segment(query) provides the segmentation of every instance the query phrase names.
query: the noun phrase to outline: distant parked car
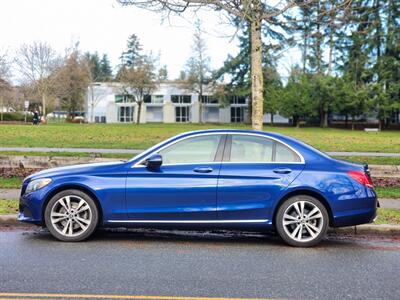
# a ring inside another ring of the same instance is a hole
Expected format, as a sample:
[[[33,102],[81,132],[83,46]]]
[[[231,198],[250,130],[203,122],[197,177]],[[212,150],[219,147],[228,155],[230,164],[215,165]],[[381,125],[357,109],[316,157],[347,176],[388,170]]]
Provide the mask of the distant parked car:
[[[207,130],[181,134],[152,147],[129,161],[71,166],[41,171],[26,178],[23,182],[18,220],[46,226],[54,237],[62,241],[81,241],[89,237],[98,227],[129,226],[175,227],[257,229],[275,229],[285,242],[294,246],[313,246],[322,240],[329,226],[340,227],[372,222],[376,215],[377,199],[367,168],[361,165],[333,159],[321,152],[295,139],[274,133],[234,130]]]

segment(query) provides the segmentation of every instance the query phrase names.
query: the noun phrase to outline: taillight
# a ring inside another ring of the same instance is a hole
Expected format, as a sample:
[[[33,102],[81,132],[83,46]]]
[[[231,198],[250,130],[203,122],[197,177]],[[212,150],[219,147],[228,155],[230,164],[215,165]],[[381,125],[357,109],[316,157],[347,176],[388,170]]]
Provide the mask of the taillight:
[[[349,171],[348,174],[349,176],[363,185],[370,188],[373,188],[373,184],[371,178],[368,174],[361,171]]]

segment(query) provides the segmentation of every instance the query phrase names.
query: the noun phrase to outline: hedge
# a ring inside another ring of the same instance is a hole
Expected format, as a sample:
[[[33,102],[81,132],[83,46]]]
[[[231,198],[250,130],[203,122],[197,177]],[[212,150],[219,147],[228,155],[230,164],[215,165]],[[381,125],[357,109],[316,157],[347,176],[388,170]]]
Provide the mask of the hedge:
[[[22,113],[14,112],[10,113],[6,112],[8,113],[3,113],[3,121],[17,121],[24,122],[25,120],[25,115]],[[29,114],[27,114],[26,117],[27,122],[32,122],[33,118],[33,115]]]

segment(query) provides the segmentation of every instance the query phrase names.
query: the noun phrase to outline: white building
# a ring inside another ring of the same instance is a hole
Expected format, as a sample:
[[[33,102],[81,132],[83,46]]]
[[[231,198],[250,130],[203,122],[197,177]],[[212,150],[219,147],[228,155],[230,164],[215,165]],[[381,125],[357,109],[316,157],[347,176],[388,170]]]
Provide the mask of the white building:
[[[242,123],[249,122],[249,99],[237,96],[231,97],[229,106],[221,107],[217,99],[213,97],[211,93],[205,92],[203,96],[201,106],[198,100],[198,94],[190,92],[183,88],[179,82],[161,82],[152,94],[145,97],[144,102],[141,107],[140,123],[152,122],[171,123],[179,122],[184,123],[197,123],[201,122],[222,123]],[[106,123],[131,123],[137,121],[138,105],[134,102],[132,98],[124,94],[121,83],[94,83],[89,86],[86,99],[85,116],[87,122]]]

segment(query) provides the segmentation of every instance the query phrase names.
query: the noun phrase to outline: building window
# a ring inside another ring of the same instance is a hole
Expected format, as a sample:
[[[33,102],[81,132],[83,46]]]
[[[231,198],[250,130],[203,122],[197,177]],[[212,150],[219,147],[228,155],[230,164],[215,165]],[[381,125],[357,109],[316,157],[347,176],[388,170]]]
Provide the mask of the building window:
[[[106,117],[105,116],[101,116],[100,122],[102,123],[106,123]]]
[[[171,95],[171,102],[178,104],[190,104],[191,102],[191,96],[189,95]]]
[[[100,121],[99,116],[95,116],[95,123],[99,123]]]
[[[119,107],[118,108],[118,121],[124,123],[128,123],[133,122],[133,113],[134,107],[130,106],[121,106]]]
[[[233,104],[246,104],[246,98],[241,96],[231,96],[230,99],[230,103]]]
[[[180,106],[175,108],[176,116],[176,122],[189,122],[189,120],[190,108],[187,106]]]
[[[244,122],[244,108],[242,107],[231,107],[231,122],[234,123],[240,123]]]
[[[218,100],[215,96],[211,95],[202,95],[201,100],[202,103],[205,104],[218,104]]]
[[[159,104],[163,104],[164,102],[164,95],[145,95],[144,98],[144,102],[146,103]]]
[[[132,103],[134,102],[134,98],[133,95],[130,95],[127,94],[123,95],[115,95],[115,103]]]

